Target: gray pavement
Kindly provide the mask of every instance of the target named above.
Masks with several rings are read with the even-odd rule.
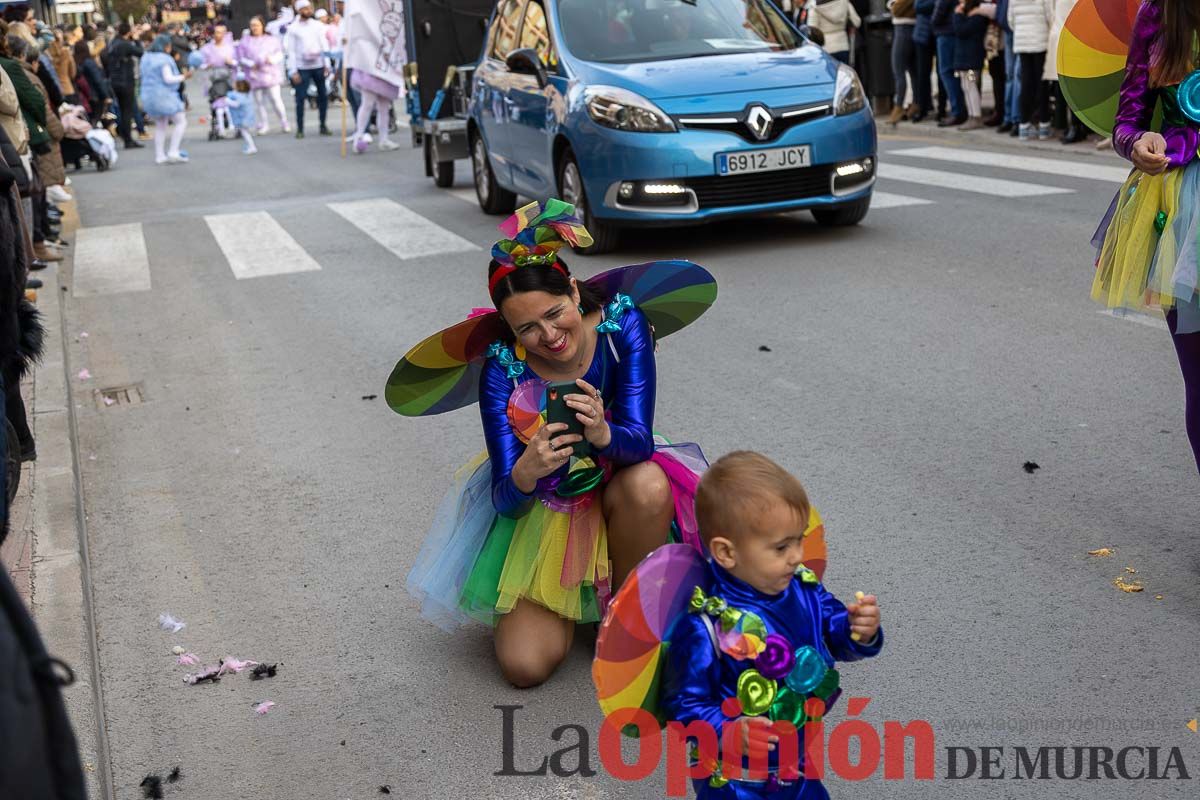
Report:
[[[137,222],[148,259],[150,290],[62,297],[82,477],[113,796],[138,798],[141,776],[181,766],[180,798],[370,798],[385,784],[404,798],[654,798],[663,796],[662,774],[633,786],[606,777],[503,777],[501,705],[517,703],[516,766],[525,769],[573,741],[550,738],[559,725],[586,725],[594,770],[600,717],[590,683],[587,637],[581,635],[566,667],[541,689],[520,692],[503,684],[483,628],[449,636],[421,621],[402,583],[452,471],[483,446],[474,410],[418,421],[395,416],[382,402],[383,380],[409,345],[486,301],[484,267],[497,222],[474,206],[465,169],[454,191],[436,190],[410,150],[344,159],[310,124],[306,141],[270,134],[247,159],[236,142],[189,141],[192,164],[156,168],[149,149],[125,155],[112,173],[75,173],[83,232]],[[881,658],[842,669],[848,693],[871,698],[867,721],[928,719],[937,733],[936,781],[828,781],[834,797],[1194,797],[1191,781],[945,780],[945,747],[990,746],[1018,746],[1180,746],[1191,773],[1200,772],[1200,738],[1184,725],[1199,714],[1194,664],[1199,628],[1200,496],[1183,429],[1181,383],[1165,328],[1106,317],[1089,301],[1089,237],[1117,185],[1060,156],[993,142],[985,152],[1063,159],[1068,175],[898,153],[932,145],[961,148],[963,136],[938,138],[884,138],[879,207],[855,230],[822,230],[804,213],[629,235],[617,255],[571,259],[579,274],[656,257],[686,257],[708,266],[721,284],[718,304],[696,325],[662,343],[656,427],[678,439],[697,440],[711,458],[735,448],[760,448],[797,472],[825,516],[831,548],[827,585],[843,598],[860,589],[879,594],[889,641]],[[204,215],[265,212],[321,269],[240,279]],[[420,255],[389,250],[331,211],[327,204],[381,198],[392,200],[481,249]],[[278,677],[258,683],[238,674],[213,685],[187,686],[170,650],[177,643],[210,663],[225,655],[281,663]],[[94,389],[140,384],[144,403],[104,405]],[[1066,192],[1002,197],[1006,181]],[[1112,585],[1118,575],[1140,578],[1147,591],[1127,595]],[[188,623],[178,635],[158,629],[162,611]],[[66,263],[60,278],[69,289],[82,265]],[[263,699],[278,704],[261,718],[252,706]],[[1117,549],[1107,560],[1086,556],[1100,546]],[[1079,157],[1088,168],[1120,162]]]

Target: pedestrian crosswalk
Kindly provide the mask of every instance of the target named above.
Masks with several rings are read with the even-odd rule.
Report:
[[[212,215],[205,216],[205,220],[237,279],[243,279],[321,270],[320,266],[304,249],[267,211]]]
[[[1086,191],[1089,183],[1107,192],[1126,178],[1127,169],[1116,162],[1103,163],[1004,153],[943,146],[893,148],[879,153],[878,182],[872,201],[872,212],[911,209],[913,214],[933,205],[962,202],[965,197],[981,195],[1012,200],[1056,196]],[[269,211],[205,214],[204,221],[235,280],[249,280],[322,270],[322,265]],[[400,260],[481,250],[489,242],[473,242],[410,207],[384,196],[332,202],[325,206],[345,227],[343,232],[353,228]],[[76,298],[151,290],[151,265],[142,223],[82,228],[77,232],[72,289]],[[461,186],[445,190],[429,188],[438,196],[449,195],[467,204],[478,205],[473,187]],[[897,192],[909,186],[926,190],[914,195]],[[308,238],[302,231],[294,231],[303,239]]]

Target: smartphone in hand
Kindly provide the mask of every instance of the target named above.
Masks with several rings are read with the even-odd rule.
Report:
[[[573,394],[585,394],[574,381],[551,384],[547,386],[545,402],[547,424],[560,423],[568,425],[567,431],[557,435],[574,434],[582,436],[584,432],[584,425],[576,416],[577,412],[565,403],[567,396]],[[591,451],[591,446],[585,439],[573,444],[573,454],[579,458],[587,456]]]

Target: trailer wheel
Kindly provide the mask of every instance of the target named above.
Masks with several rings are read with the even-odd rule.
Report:
[[[432,137],[427,135],[424,139],[424,154],[426,170],[426,174],[434,179],[435,185],[441,188],[447,188],[453,186],[455,169],[453,160],[445,161],[434,161],[434,153]]]

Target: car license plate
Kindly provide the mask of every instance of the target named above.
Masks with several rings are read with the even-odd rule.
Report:
[[[810,145],[802,145],[767,149],[735,151],[717,154],[717,172],[722,176],[792,169],[811,166]]]

